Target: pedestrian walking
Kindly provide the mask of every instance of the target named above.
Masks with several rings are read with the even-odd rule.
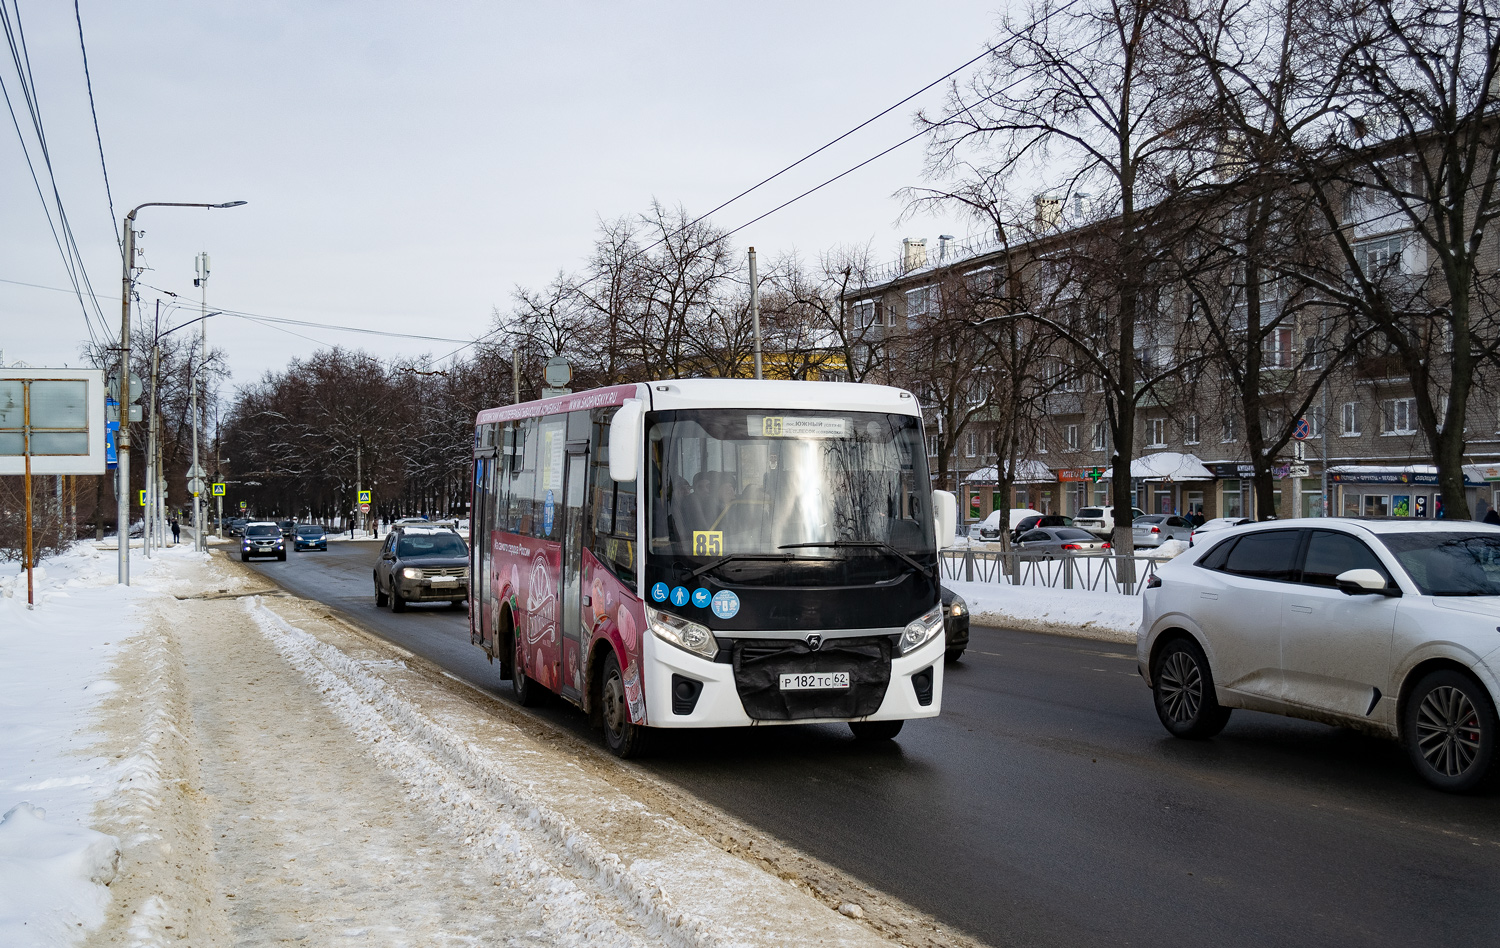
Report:
[[[180,525],[178,520],[174,517],[170,522],[170,525],[174,546],[180,541]]]

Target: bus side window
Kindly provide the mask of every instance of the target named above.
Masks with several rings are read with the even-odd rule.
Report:
[[[589,494],[593,509],[591,520],[592,531],[588,543],[595,556],[633,590],[635,580],[636,530],[635,481],[618,483],[610,477],[608,455],[609,422],[617,409],[598,410],[592,432],[593,460],[590,469]]]
[[[515,454],[512,461],[513,466],[508,499],[508,506],[513,531],[523,535],[530,535],[532,530],[534,501],[532,496],[536,478],[535,417],[515,421]]]

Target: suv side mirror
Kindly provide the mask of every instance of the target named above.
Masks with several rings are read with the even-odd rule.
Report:
[[[626,399],[611,421],[608,444],[609,450],[609,471],[611,479],[617,482],[634,481],[637,476],[643,438],[643,403],[638,399]]]
[[[1348,570],[1335,576],[1335,581],[1338,589],[1348,595],[1356,595],[1377,594],[1387,596],[1401,596],[1399,588],[1387,585],[1386,579],[1377,571],[1368,567]]]

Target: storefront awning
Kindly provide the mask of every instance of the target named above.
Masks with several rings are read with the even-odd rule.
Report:
[[[1058,480],[1049,467],[1042,462],[1031,460],[1021,460],[1016,463],[1014,483],[1052,483]],[[966,483],[987,483],[992,484],[998,482],[998,469],[994,465],[976,470],[964,478]]]
[[[1195,455],[1172,452],[1161,452],[1134,459],[1131,464],[1131,479],[1172,482],[1214,480],[1214,475]],[[1101,479],[1108,479],[1112,472],[1107,469]]]

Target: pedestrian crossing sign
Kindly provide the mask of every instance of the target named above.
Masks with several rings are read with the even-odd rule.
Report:
[[[369,504],[371,501],[371,490],[362,490],[358,492],[358,502],[361,504]]]
[[[146,491],[143,489],[138,492],[139,494],[139,506],[146,507]]]
[[[212,486],[212,496],[225,496],[225,483],[214,483]]]

